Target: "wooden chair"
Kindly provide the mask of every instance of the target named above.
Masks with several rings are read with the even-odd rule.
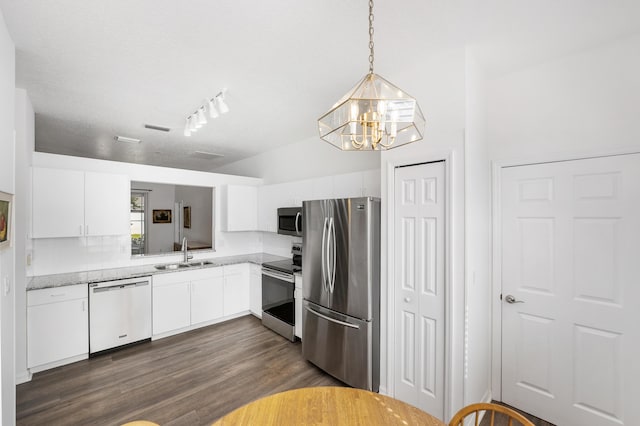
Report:
[[[519,413],[507,407],[501,405],[490,403],[475,403],[462,408],[456,414],[450,421],[449,426],[464,426],[464,420],[475,413],[475,426],[479,426],[480,422],[480,412],[485,411],[485,416],[490,415],[490,426],[494,426],[496,416],[496,412],[504,414],[508,420],[507,426],[516,426],[513,422],[514,420],[524,426],[535,426],[534,424]],[[495,424],[503,424],[502,422]]]

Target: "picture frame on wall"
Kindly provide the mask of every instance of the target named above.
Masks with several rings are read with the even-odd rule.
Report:
[[[5,193],[0,191],[0,250],[10,246],[11,242],[12,214],[12,201],[13,197],[11,194]]]
[[[190,206],[186,206],[184,207],[183,208],[183,215],[184,221],[183,219],[184,225],[183,223],[184,228],[191,228],[191,208]]]
[[[160,223],[158,224],[167,223],[172,223],[172,213],[171,209],[154,209],[152,212],[152,217],[153,223]]]

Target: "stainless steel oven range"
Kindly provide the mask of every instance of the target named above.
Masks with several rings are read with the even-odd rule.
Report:
[[[301,252],[301,248],[299,244],[294,244],[292,251],[294,254],[293,259],[271,262],[262,263],[262,324],[293,342],[295,338],[294,332],[295,328],[295,303],[294,298],[295,282],[294,273],[301,271],[301,258],[300,254],[295,254]]]

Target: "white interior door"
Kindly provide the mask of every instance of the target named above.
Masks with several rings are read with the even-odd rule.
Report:
[[[445,351],[444,320],[445,293],[444,289],[445,251],[445,162],[438,162],[395,169],[395,222],[394,227],[395,243],[395,348],[395,397],[411,404],[439,418],[444,419],[444,355]]]
[[[559,425],[640,425],[640,331],[640,154],[635,154],[505,168],[501,172],[502,239],[502,401]],[[516,299],[517,303],[507,303],[507,294]]]

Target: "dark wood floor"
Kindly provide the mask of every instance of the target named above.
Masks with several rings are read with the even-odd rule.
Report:
[[[117,425],[137,419],[151,420],[164,426],[175,425],[207,425],[229,412],[253,400],[275,393],[291,389],[310,386],[343,386],[340,382],[327,375],[302,358],[300,342],[292,343],[263,327],[257,318],[246,316],[234,320],[156,341],[145,343],[69,365],[36,374],[31,381],[17,387],[17,425]]]
[[[494,403],[503,405],[513,409],[521,413],[528,419],[533,422],[534,426],[556,426],[552,424],[529,414],[508,405],[497,401],[491,401]],[[494,426],[508,426],[508,421],[507,417],[500,413],[496,413],[495,421]],[[490,425],[490,416],[485,416],[481,422],[480,426],[486,426]]]

